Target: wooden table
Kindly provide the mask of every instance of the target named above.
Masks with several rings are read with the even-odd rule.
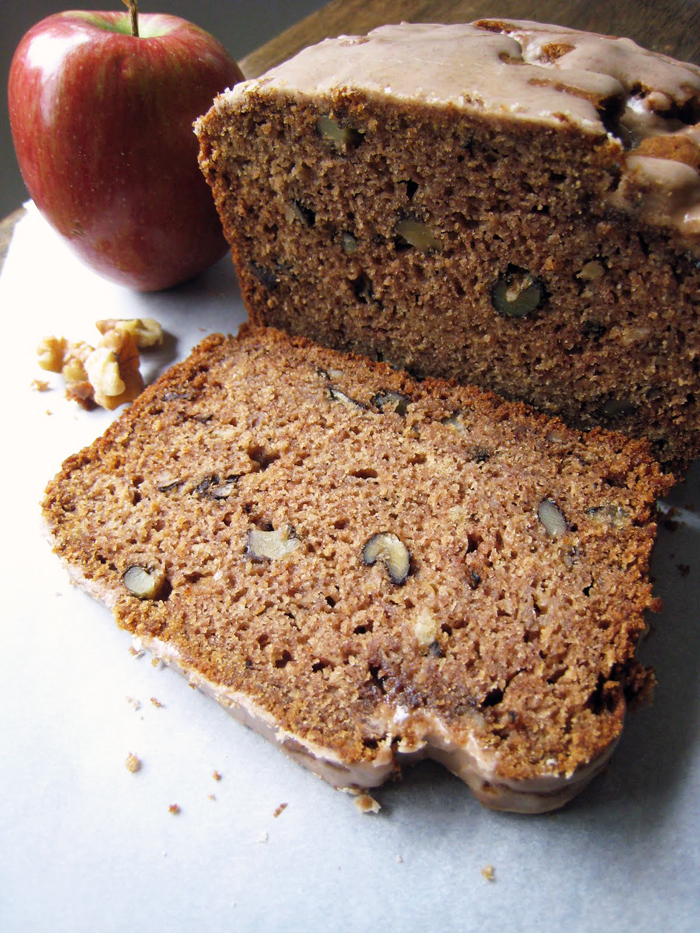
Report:
[[[244,58],[240,63],[246,77],[254,77],[291,56],[306,46],[339,34],[361,34],[383,23],[398,22],[466,22],[483,17],[534,19],[619,36],[628,36],[647,48],[684,60],[700,63],[700,0],[529,0],[415,0],[333,0],[329,4]],[[4,261],[14,227],[25,211],[21,208],[0,222],[0,270]]]

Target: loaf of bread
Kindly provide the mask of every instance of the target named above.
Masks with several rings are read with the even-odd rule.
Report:
[[[238,338],[210,337],[147,390],[92,446],[69,458],[46,492],[42,510],[53,547],[76,582],[112,609],[117,622],[232,712],[338,788],[370,788],[422,757],[434,758],[465,780],[481,802],[495,808],[533,812],[556,808],[581,790],[606,761],[621,733],[627,702],[646,698],[653,677],[634,656],[647,611],[655,607],[647,572],[655,531],[655,500],[671,482],[648,455],[648,443],[597,429],[585,434],[487,392],[439,380],[417,381],[387,365],[331,351],[275,330],[245,325]]]
[[[632,42],[533,23],[484,20],[470,25],[392,25],[319,43],[260,77],[224,93],[197,125],[201,167],[210,183],[232,251],[250,318],[346,351],[359,351],[421,376],[443,376],[489,388],[510,399],[521,399],[578,427],[608,426],[632,436],[648,436],[657,459],[681,469],[700,453],[700,126],[700,69],[644,50]]]

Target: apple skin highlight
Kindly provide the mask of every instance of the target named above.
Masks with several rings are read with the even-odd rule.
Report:
[[[244,78],[242,72],[220,43],[202,29],[176,16],[143,13],[139,18],[140,37],[131,36],[129,13],[72,11],[53,15],[36,24],[21,40],[11,63],[8,88],[10,120],[17,159],[27,188],[38,209],[86,265],[107,278],[134,289],[152,291],[169,288],[198,274],[224,255],[227,248],[210,191],[197,165],[198,143],[191,126],[196,118],[208,110],[215,96]]]

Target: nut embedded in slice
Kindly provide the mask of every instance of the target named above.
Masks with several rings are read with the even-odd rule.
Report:
[[[305,205],[300,200],[292,200],[285,208],[285,217],[288,222],[292,223],[296,221],[301,223],[304,227],[310,227],[314,226],[315,220],[315,214],[313,210]]]
[[[359,247],[357,240],[350,232],[344,232],[341,237],[341,245],[343,252],[347,255],[353,255],[358,251]]]
[[[213,485],[208,492],[209,497],[213,499],[220,500],[228,498],[233,491],[236,484],[240,476],[235,473],[224,478],[224,480],[217,485]]]
[[[366,542],[362,550],[362,559],[365,565],[372,565],[379,561],[384,564],[393,583],[397,585],[403,584],[409,575],[410,567],[410,552],[404,543],[399,539],[397,535],[391,532],[384,531],[373,535]]]
[[[328,385],[328,393],[331,400],[334,401],[340,402],[348,407],[360,410],[366,410],[367,406],[342,392],[331,385]]]
[[[630,516],[628,511],[624,507],[617,505],[612,504],[608,505],[591,507],[586,510],[586,514],[595,523],[602,524],[606,524],[618,529],[627,527],[630,523]]]
[[[293,527],[288,525],[284,528],[266,531],[254,528],[249,530],[247,534],[247,542],[246,555],[257,561],[284,559],[289,556],[299,546],[300,542]]]
[[[418,644],[422,647],[427,648],[436,643],[439,629],[438,620],[432,611],[427,607],[421,607],[414,622],[414,633]]]
[[[350,126],[341,127],[336,121],[325,115],[321,115],[316,122],[316,127],[317,131],[321,137],[335,146],[359,146],[363,140],[363,134],[356,129]]]
[[[598,260],[593,260],[584,264],[577,274],[576,272],[576,277],[587,282],[593,282],[598,280],[605,275],[605,268]]]
[[[538,507],[537,514],[547,533],[551,537],[562,537],[568,530],[568,523],[563,513],[552,499],[544,499]]]
[[[219,500],[226,499],[231,493],[240,477],[240,474],[229,474],[222,481],[218,474],[209,474],[196,485],[192,492],[196,496]],[[159,491],[169,491],[180,483],[175,482],[164,487],[159,487]]]
[[[408,396],[398,391],[387,391],[383,390],[374,395],[370,401],[370,404],[377,408],[380,412],[384,412],[385,410],[392,411],[401,416],[405,416],[411,400]]]
[[[395,229],[396,234],[404,240],[410,245],[424,252],[435,251],[440,249],[441,245],[439,241],[430,229],[425,223],[410,218],[406,218],[397,223]]]
[[[459,432],[464,432],[465,428],[463,420],[462,413],[457,411],[442,419],[441,423],[450,427]]]
[[[503,316],[518,318],[524,318],[528,316],[540,307],[546,298],[546,293],[543,283],[538,279],[534,278],[529,271],[516,266],[511,265],[505,274],[499,277],[492,289],[491,294],[492,303],[496,311]]]
[[[150,570],[137,565],[132,565],[127,569],[122,578],[125,586],[130,593],[140,599],[147,600],[157,599],[164,591],[166,579],[162,570]]]

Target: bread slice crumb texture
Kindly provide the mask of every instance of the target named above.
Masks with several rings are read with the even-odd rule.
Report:
[[[649,457],[647,444],[595,429],[586,435],[486,392],[437,380],[417,381],[384,365],[326,350],[274,330],[245,325],[238,337],[211,336],[155,384],[93,445],[69,459],[47,489],[42,509],[56,551],[78,581],[112,608],[118,624],[176,659],[179,667],[218,694],[250,705],[276,730],[348,768],[389,762],[387,773],[436,742],[444,749],[469,748],[490,759],[492,782],[525,787],[543,777],[570,777],[605,753],[619,736],[628,699],[648,693],[652,677],[634,658],[647,611],[657,606],[647,577],[656,499],[672,482]]]

